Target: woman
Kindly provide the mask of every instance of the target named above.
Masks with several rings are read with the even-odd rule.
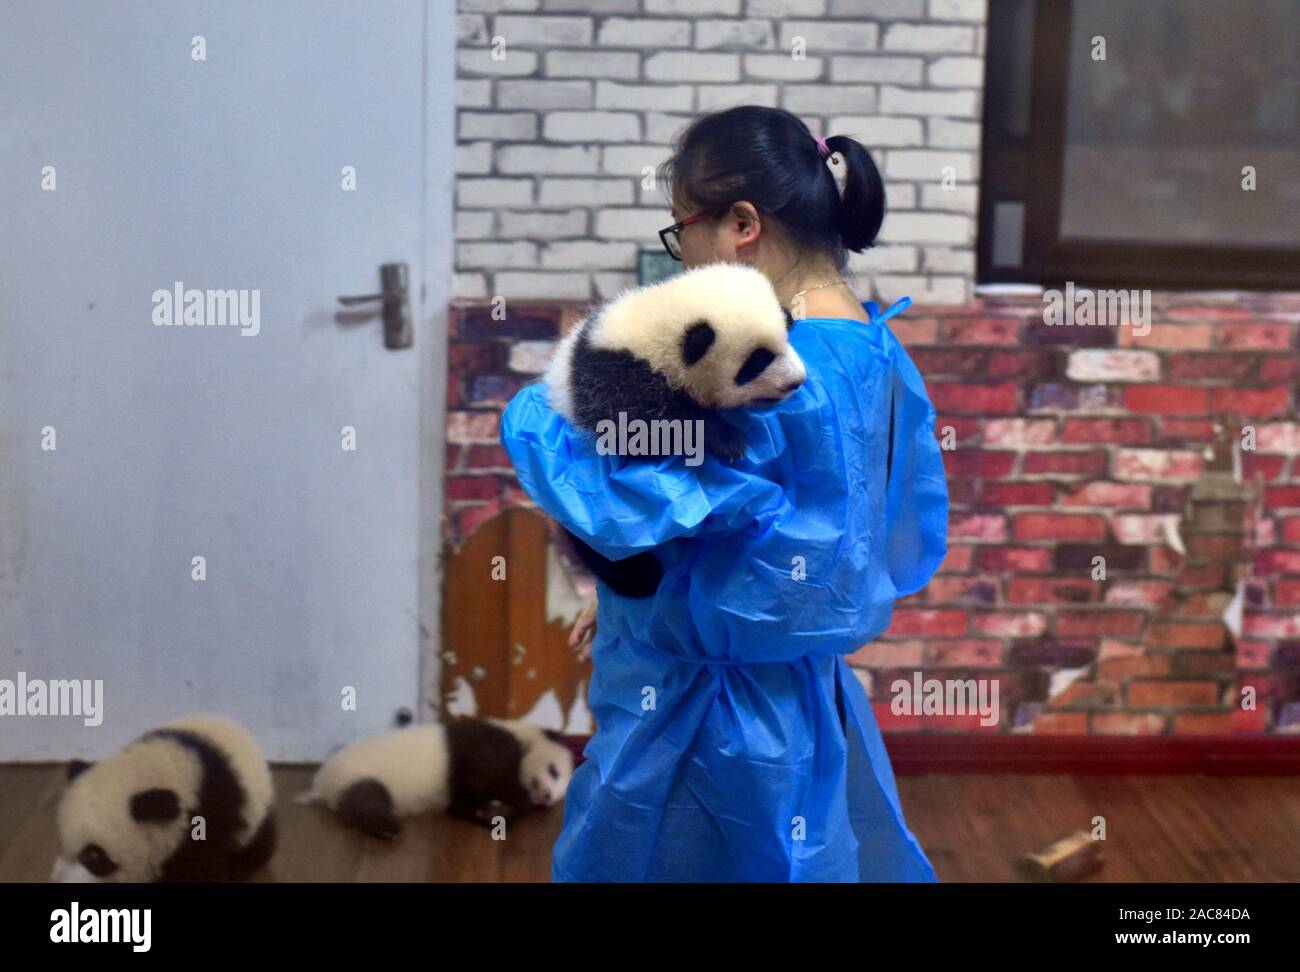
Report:
[[[892,772],[868,699],[844,658],[887,628],[894,601],[923,587],[946,553],[947,492],[930,403],[916,368],[871,305],[860,305],[841,276],[847,253],[871,246],[884,216],[883,181],[865,148],[846,136],[819,139],[787,111],[746,106],[700,117],[685,131],[663,171],[676,223],[661,234],[670,253],[688,265],[737,260],[762,270],[797,321],[789,337],[809,371],[804,387],[778,406],[741,413],[749,454],[733,465],[711,458],[691,468],[678,457],[655,462],[605,455],[549,408],[542,385],[521,390],[502,417],[502,437],[525,491],[549,514],[611,560],[653,548],[665,571],[656,596],[635,601],[602,590],[597,609],[589,702],[598,726],[569,788],[564,829],[554,849],[553,879],[565,881],[935,881],[934,871],[903,820]]]

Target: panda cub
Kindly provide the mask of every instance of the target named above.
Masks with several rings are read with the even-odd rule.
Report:
[[[746,265],[719,263],[692,269],[656,284],[628,291],[582,322],[560,342],[545,377],[551,407],[575,426],[596,433],[604,421],[619,426],[620,412],[626,420],[698,422],[705,450],[729,462],[744,456],[746,445],[738,428],[723,417],[730,410],[777,404],[795,392],[806,379],[805,367],[787,337],[794,324],[765,275]],[[662,577],[662,567],[649,551],[616,562],[607,559],[569,532],[568,539],[582,562],[616,593],[637,598],[653,596]]]
[[[64,882],[201,882],[245,879],[266,865],[273,853],[276,840],[271,773],[259,746],[249,732],[231,719],[195,714],[154,730],[97,764],[75,761],[68,766],[69,783],[57,808],[60,853],[51,879]],[[195,818],[202,818],[202,839],[194,839],[198,825]]]
[[[331,754],[319,768],[310,790],[296,798],[303,803],[322,802],[351,827],[373,836],[392,839],[400,835],[402,818],[436,810],[491,826],[493,816],[512,818],[563,801],[573,770],[573,755],[554,732],[517,720],[455,718],[449,720],[390,730],[359,740]]]

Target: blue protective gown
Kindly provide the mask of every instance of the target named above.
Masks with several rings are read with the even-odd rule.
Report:
[[[843,657],[879,636],[889,624],[895,599],[923,588],[946,554],[947,487],[930,404],[921,376],[884,321],[909,303],[905,298],[884,314],[869,302],[870,324],[846,319],[799,320],[789,336],[809,372],[802,389],[777,406],[733,414],[747,436],[748,455],[732,465],[711,456],[691,467],[681,458],[631,458],[597,453],[594,440],[551,410],[543,383],[523,388],[503,413],[501,436],[523,487],[543,511],[612,560],[653,549],[665,568],[663,582],[651,599],[624,599],[600,584],[589,703],[597,725],[568,791],[563,830],[553,852],[554,881],[935,881],[934,870],[904,821],[891,768],[867,695]],[[887,466],[892,408],[892,463]]]

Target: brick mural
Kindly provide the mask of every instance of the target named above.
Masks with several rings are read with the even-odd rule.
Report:
[[[974,264],[986,4],[970,0],[460,0],[456,303],[451,313],[446,533],[453,545],[502,508],[527,502],[497,441],[499,411],[517,390],[543,372],[556,340],[590,305],[634,284],[638,250],[659,247],[655,232],[668,221],[666,200],[646,174],[667,156],[673,135],[698,113],[742,102],[778,106],[798,113],[817,134],[855,134],[871,151],[886,178],[889,210],[878,247],[850,259],[850,276],[863,300],[911,296],[918,305],[890,323],[920,367],[935,405],[951,492],[950,553],[939,574],[919,594],[898,603],[890,631],[852,656],[886,730],[1130,735],[1300,731],[1300,295],[1155,293],[1143,327],[1112,319],[1111,326],[1053,326],[1043,297],[975,297]],[[916,677],[995,680],[1006,717],[987,727],[978,716],[897,714],[890,706],[891,684]]]
[[[882,728],[988,731],[975,716],[899,716],[887,702],[891,682],[914,677],[996,679],[1005,712],[997,731],[1128,734],[1297,731],[1300,714],[1300,295],[1156,294],[1150,327],[1047,327],[1041,300],[918,306],[890,322],[922,371],[938,413],[936,435],[944,447],[951,499],[950,552],[940,572],[922,592],[899,602],[888,633],[850,658],[873,694]],[[448,413],[447,537],[453,544],[504,506],[528,504],[497,441],[499,411],[514,393],[543,370],[555,341],[584,311],[576,304],[510,302],[504,315],[485,303],[461,302],[453,308]]]

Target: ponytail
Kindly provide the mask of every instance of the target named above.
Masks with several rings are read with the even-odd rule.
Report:
[[[873,246],[883,221],[886,209],[883,179],[868,151],[856,140],[848,136],[838,135],[826,138],[825,143],[832,152],[837,152],[844,158],[845,174],[845,186],[839,209],[837,226],[842,243],[847,250],[858,252]]]

